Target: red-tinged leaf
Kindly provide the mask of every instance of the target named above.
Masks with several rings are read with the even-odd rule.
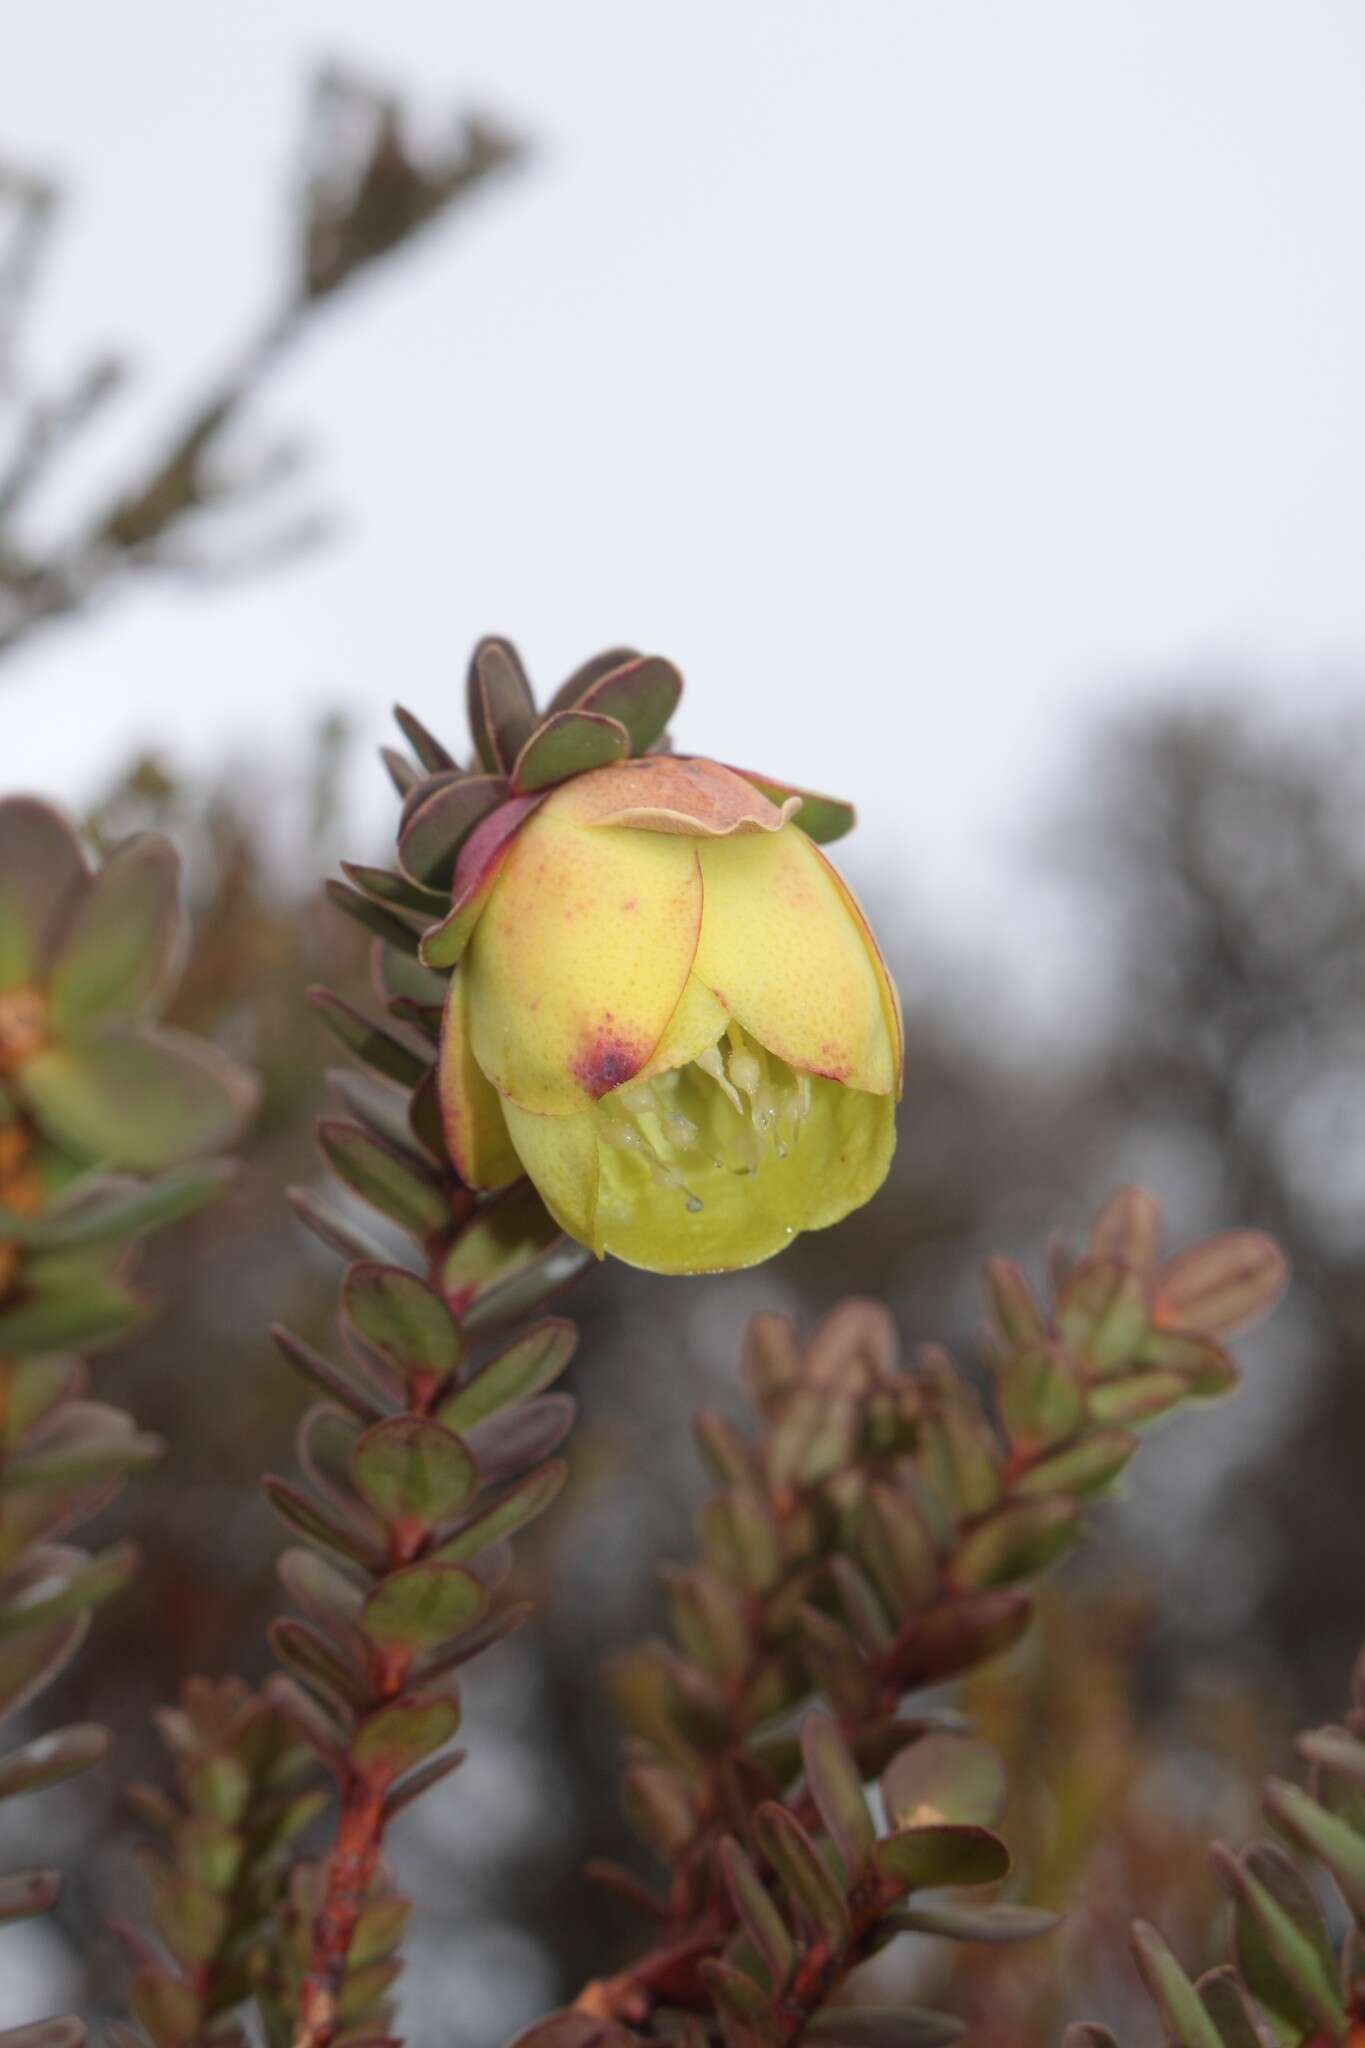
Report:
[[[586,691],[603,678],[637,661],[640,657],[639,650],[625,646],[609,648],[590,658],[576,668],[554,694],[546,707],[549,714],[576,706]]]
[[[487,636],[475,646],[467,676],[467,711],[470,728],[480,761],[489,773],[507,774],[533,729],[536,717],[534,699],[521,659],[512,643],[501,636]]]
[[[577,1345],[576,1327],[564,1318],[548,1318],[505,1347],[471,1379],[445,1400],[436,1412],[436,1419],[461,1434],[506,1408],[543,1393],[565,1369]]]
[[[963,1540],[953,1564],[953,1578],[959,1587],[976,1590],[994,1588],[1041,1573],[1070,1546],[1079,1524],[1080,1510],[1075,1502],[1057,1497],[1008,1503],[979,1525]]]
[[[828,1833],[838,1849],[851,1879],[863,1871],[873,1853],[876,1835],[864,1793],[862,1775],[832,1716],[818,1711],[807,1715],[800,1734],[808,1789]]]
[[[999,1257],[986,1260],[984,1276],[988,1308],[998,1340],[1008,1349],[1041,1343],[1047,1335],[1042,1315],[1022,1269],[1015,1262]]]
[[[47,1913],[55,1903],[61,1888],[61,1875],[53,1870],[32,1869],[0,1876],[0,1924]]]
[[[427,924],[443,916],[448,906],[447,896],[439,890],[425,888],[405,874],[369,865],[344,861],[340,864],[347,879],[355,888],[378,904],[409,915]],[[411,949],[406,943],[396,950],[381,941],[379,951],[389,959],[411,961]],[[415,971],[424,975],[426,971],[419,968]]]
[[[783,1806],[770,1802],[760,1805],[753,1814],[756,1841],[780,1877],[793,1904],[797,1906],[818,1936],[833,1948],[846,1942],[851,1926],[847,1901],[809,1835]]]
[[[460,1562],[477,1557],[480,1552],[514,1534],[549,1507],[562,1488],[568,1469],[561,1463],[552,1463],[529,1474],[510,1488],[442,1544],[435,1557],[438,1562]]]
[[[574,2009],[551,2014],[517,2036],[508,2048],[635,2048],[637,2036],[613,2021]]]
[[[1155,1321],[1167,1328],[1220,1336],[1231,1334],[1261,1319],[1275,1306],[1288,1282],[1288,1265],[1275,1241],[1259,1231],[1245,1230],[1222,1234],[1176,1256],[1161,1269],[1156,1282]]]
[[[432,773],[454,770],[457,765],[449,751],[414,714],[401,705],[393,706],[393,718],[408,741],[422,766]]]
[[[0,1716],[8,1716],[19,1711],[52,1682],[77,1649],[88,1627],[88,1615],[82,1613],[18,1635],[0,1643]]]
[[[1183,1378],[1191,1398],[1214,1399],[1232,1391],[1239,1384],[1240,1374],[1234,1362],[1215,1339],[1190,1333],[1153,1328],[1143,1342],[1139,1362],[1144,1370],[1176,1372]]]
[[[476,826],[506,799],[510,791],[504,776],[485,775],[466,778],[434,788],[406,819],[399,838],[399,857],[406,872],[427,889],[449,892],[460,851]]]
[[[315,987],[308,990],[308,997],[328,1027],[343,1046],[373,1071],[407,1089],[415,1088],[429,1068],[431,1062],[366,1018],[363,1014],[328,990]]]
[[[89,1769],[104,1758],[108,1751],[110,1738],[107,1730],[94,1724],[76,1724],[51,1733],[41,1735],[0,1758],[0,1801],[27,1791],[43,1789]]]
[[[324,1118],[316,1125],[320,1148],[336,1175],[365,1202],[423,1243],[438,1235],[449,1222],[449,1206],[440,1175],[415,1152],[376,1137],[357,1125]]]
[[[887,1660],[902,1691],[941,1682],[1012,1648],[1027,1630],[1033,1617],[1032,1598],[1021,1591],[1001,1590],[966,1598],[955,1596],[924,1615],[913,1617],[899,1637]]]
[[[1152,1265],[1159,1247],[1161,1227],[1161,1207],[1152,1195],[1143,1187],[1130,1185],[1119,1188],[1103,1205],[1091,1229],[1088,1250],[1091,1257],[1103,1260],[1116,1260],[1140,1270]]]
[[[784,1988],[795,1960],[795,1952],[789,1932],[763,1881],[737,1841],[727,1836],[720,1845],[721,1868],[738,1918],[761,1957],[768,1976],[770,1990],[776,1994]]]
[[[89,2039],[85,2024],[73,2016],[61,2016],[39,2021],[0,2033],[0,2048],[84,2048]],[[124,2041],[112,2031],[109,2036],[109,2048],[142,2048],[130,2033]]]
[[[371,1391],[357,1384],[354,1374],[334,1364],[281,1325],[272,1326],[271,1335],[281,1353],[304,1379],[339,1404],[364,1425],[382,1420],[388,1411],[374,1397]]]
[[[407,917],[340,881],[330,878],[324,885],[324,894],[327,900],[352,920],[396,951],[416,958],[421,935]]]
[[[387,1561],[384,1552],[373,1543],[362,1528],[325,1508],[285,1480],[269,1474],[262,1482],[263,1489],[274,1510],[294,1529],[311,1543],[373,1571],[381,1569]]]
[[[577,1410],[573,1397],[563,1393],[550,1393],[487,1418],[467,1434],[467,1444],[485,1486],[497,1486],[551,1457],[572,1429]]]
[[[916,1932],[945,1939],[995,1945],[1036,1939],[1051,1932],[1062,1922],[1060,1914],[1045,1909],[1010,1903],[959,1904],[947,1901],[916,1900],[913,1904],[900,1908],[890,1917],[899,1931]]]
[[[576,700],[574,710],[593,713],[616,720],[626,729],[632,754],[642,755],[659,740],[667,727],[681,697],[683,685],[680,673],[670,662],[658,656],[639,656],[609,671],[589,683]]]

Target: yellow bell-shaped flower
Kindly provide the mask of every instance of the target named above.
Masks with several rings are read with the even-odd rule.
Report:
[[[469,1185],[495,1189],[526,1173],[564,1230],[597,1251],[658,1272],[709,1272],[752,1265],[784,1247],[799,1232],[832,1224],[866,1201],[884,1180],[892,1153],[903,1054],[899,1004],[868,924],[846,885],[796,820],[798,797],[779,805],[736,772],[706,761],[658,755],[596,769],[537,797],[512,798],[473,832],[459,859],[451,916],[426,937],[424,953],[434,966],[455,966],[443,1036],[439,1079],[448,1144]]]

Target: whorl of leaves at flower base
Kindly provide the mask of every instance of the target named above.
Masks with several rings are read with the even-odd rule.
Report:
[[[158,1456],[162,1447],[116,1408],[88,1397],[88,1358],[130,1333],[148,1310],[128,1279],[134,1242],[217,1197],[227,1169],[187,1162],[232,1140],[255,1104],[254,1083],[212,1048],[154,1022],[172,990],[183,941],[176,856],[160,837],[130,841],[94,870],[75,832],[53,809],[29,798],[0,801],[0,1714],[12,1714],[32,1701],[78,1649],[94,1608],[123,1588],[137,1561],[132,1546],[121,1543],[92,1556],[61,1539],[113,1499],[127,1476]],[[83,1726],[41,1735],[0,1759],[0,1798],[41,1788],[85,1768],[105,1751],[103,1731]],[[0,1920],[40,1910],[56,1895],[57,1875],[39,1870],[0,1882]]]
[[[1358,2043],[1365,2023],[1365,1650],[1355,1668],[1352,1703],[1342,1723],[1303,1733],[1297,1747],[1309,1770],[1309,1786],[1274,1778],[1264,1787],[1263,1810],[1275,1836],[1238,1852],[1217,1843],[1211,1853],[1213,1868],[1229,1896],[1232,1912],[1232,1952],[1229,1961],[1192,1982],[1156,1928],[1138,1922],[1132,1931],[1135,1960],[1173,2048],[1295,2048],[1295,2043]],[[1066,2048],[1117,2048],[1109,2030],[1087,2023],[1069,2029]],[[1330,1910],[1325,1910],[1324,1875],[1332,1897]]]
[[[942,1352],[926,1349],[905,1369],[886,1312],[870,1302],[846,1302],[802,1346],[785,1318],[758,1316],[748,1334],[744,1373],[761,1425],[756,1439],[715,1414],[700,1418],[700,1446],[721,1488],[702,1511],[702,1561],[668,1573],[673,1642],[648,1644],[617,1662],[614,1690],[632,1739],[622,1787],[627,1816],[669,1872],[658,1894],[610,1866],[595,1874],[645,1911],[654,1928],[641,1957],[523,2038],[522,2048],[572,2048],[590,2039],[649,2037],[675,2012],[690,2014],[698,2045],[719,2027],[733,2048],[817,2038],[849,2048],[948,2041],[961,2029],[946,2016],[824,2007],[852,1967],[902,1930],[993,1942],[1035,1935],[1051,1921],[1011,1898],[985,1903],[974,1888],[1006,1877],[1009,1857],[990,1830],[1001,1803],[1000,1771],[988,1749],[948,1717],[907,1708],[907,1698],[1013,1645],[1030,1621],[1029,1582],[1073,1545],[1085,1501],[1111,1490],[1150,1422],[1189,1401],[1227,1392],[1238,1375],[1220,1340],[1266,1313],[1284,1285],[1283,1259],[1258,1232],[1234,1232],[1162,1261],[1155,1203],[1131,1188],[1105,1205],[1081,1259],[1056,1258],[1051,1306],[1041,1307],[1017,1266],[995,1259],[987,1267],[994,1424]],[[863,1798],[864,1782],[878,1781],[892,1834],[877,1839]],[[974,1887],[963,1906],[937,1896],[955,1884]]]

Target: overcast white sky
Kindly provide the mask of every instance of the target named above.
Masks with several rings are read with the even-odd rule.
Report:
[[[149,592],[99,624],[36,639],[0,682],[3,779],[79,795],[130,745],[152,738],[204,761],[251,734],[283,758],[321,706],[344,701],[375,734],[396,693],[449,730],[467,646],[482,629],[512,631],[546,682],[597,645],[624,637],[670,653],[689,675],[681,741],[858,796],[866,823],[847,864],[864,883],[910,867],[969,931],[1006,903],[1015,837],[1087,710],[1201,666],[1253,666],[1282,710],[1338,697],[1364,668],[1365,298],[1359,219],[1365,180],[1365,13],[1356,0],[743,0],[696,0],[684,10],[629,1],[245,0],[227,11],[154,0],[53,0],[22,10],[11,0],[0,93],[0,146],[65,178],[71,214],[33,343],[54,370],[102,339],[127,343],[147,381],[86,474],[108,465],[221,355],[264,301],[304,77],[317,56],[336,52],[418,88],[428,105],[475,99],[538,139],[534,167],[338,315],[269,396],[268,420],[305,429],[323,453],[317,484],[347,520],[337,546],[289,575],[204,599]]]

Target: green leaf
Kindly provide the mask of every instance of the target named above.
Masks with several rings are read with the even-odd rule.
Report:
[[[776,1802],[767,1802],[756,1808],[753,1819],[756,1842],[784,1885],[791,1900],[806,1917],[819,1937],[832,1947],[840,1947],[849,1937],[851,1925],[847,1903],[829,1868],[806,1831],[788,1810]]]
[[[945,1823],[993,1826],[1004,1812],[1007,1788],[1003,1765],[989,1744],[970,1734],[932,1730],[901,1750],[881,1777],[881,1789],[888,1817],[898,1829]]]
[[[500,636],[487,636],[475,646],[467,676],[467,709],[469,725],[480,761],[489,773],[507,774],[532,732],[536,717],[534,699],[520,657],[511,642]]]
[[[1141,1274],[1115,1260],[1086,1257],[1073,1268],[1060,1293],[1054,1318],[1059,1339],[1098,1374],[1107,1376],[1134,1361],[1151,1320],[1147,1286]]]
[[[1174,2048],[1225,2048],[1220,2034],[1196,1990],[1166,1943],[1153,1927],[1140,1921],[1133,1924],[1132,1941],[1134,1955],[1149,1992],[1162,2017]]]
[[[75,1392],[81,1380],[82,1370],[79,1361],[71,1357],[41,1355],[22,1358],[11,1357],[0,1363],[0,1446],[5,1448],[20,1441],[39,1418],[53,1409],[59,1401]]]
[[[30,1488],[45,1489],[125,1474],[156,1462],[166,1449],[160,1438],[138,1432],[128,1415],[106,1404],[74,1399],[57,1410],[33,1432],[20,1452],[10,1457],[0,1475],[0,1492],[11,1493]]]
[[[420,1562],[388,1576],[365,1600],[361,1622],[367,1636],[383,1646],[398,1646],[414,1652],[436,1648],[470,1627],[481,1617],[487,1605],[487,1591],[471,1572],[454,1563]]]
[[[1193,1397],[1204,1399],[1218,1398],[1234,1389],[1239,1384],[1239,1370],[1222,1346],[1212,1337],[1185,1332],[1153,1329],[1142,1342],[1138,1363],[1145,1368],[1178,1373],[1185,1382],[1188,1393]]]
[[[332,1169],[362,1200],[423,1242],[440,1232],[449,1221],[449,1205],[439,1176],[415,1153],[374,1136],[354,1124],[323,1118],[317,1126],[319,1144]]]
[[[1284,2037],[1299,2040],[1319,2024],[1336,2036],[1344,2031],[1345,2019],[1341,2004],[1335,1956],[1311,1888],[1289,1858],[1268,1844],[1252,1849],[1240,1860],[1216,1845],[1210,1856],[1216,1870],[1235,1896],[1238,1962],[1250,1992]]]
[[[933,1596],[941,1576],[941,1566],[935,1543],[924,1521],[908,1496],[887,1482],[873,1482],[856,1520],[856,1538],[861,1555],[894,1616],[898,1618],[922,1606]]]
[[[228,1922],[228,1910],[225,1903],[210,1891],[177,1873],[172,1880],[158,1889],[154,1907],[154,1919],[158,1931],[175,1958],[184,1965],[191,1966],[208,1961],[215,1956],[226,1934]]]
[[[451,1697],[444,1695],[401,1700],[378,1711],[364,1724],[350,1745],[349,1756],[353,1768],[372,1783],[388,1783],[442,1747],[457,1731],[460,1724],[459,1707]]]
[[[432,1063],[368,1019],[350,1005],[324,988],[309,988],[308,996],[330,1031],[353,1055],[375,1072],[407,1089],[415,1089]]]
[[[738,1918],[761,1957],[768,1976],[770,1990],[776,1994],[784,1988],[795,1960],[795,1951],[786,1926],[758,1873],[736,1840],[727,1836],[720,1845],[721,1868]]]
[[[268,1474],[261,1485],[277,1514],[311,1543],[372,1570],[381,1569],[387,1561],[384,1552],[352,1521],[330,1511],[288,1482]]]
[[[1084,1412],[1084,1394],[1074,1362],[1062,1348],[1040,1340],[1006,1356],[996,1375],[996,1395],[1003,1424],[1013,1446],[1031,1448],[1044,1448],[1067,1441],[1080,1423]]]
[[[1046,1339],[1047,1331],[1032,1290],[1022,1270],[1015,1262],[996,1256],[986,1260],[984,1275],[986,1295],[994,1334],[999,1344],[1007,1350],[1040,1344]]]
[[[631,752],[628,731],[617,719],[575,709],[552,714],[532,734],[517,757],[512,770],[512,787],[517,794],[533,794],[581,773],[624,759]]]
[[[117,1188],[111,1192],[101,1193],[48,1217],[34,1220],[23,1233],[23,1241],[36,1248],[69,1251],[131,1242],[189,1216],[218,1199],[237,1173],[233,1163],[218,1161],[164,1175],[149,1185]]]
[[[875,1830],[864,1794],[862,1775],[832,1715],[817,1710],[807,1716],[801,1730],[801,1743],[808,1790],[825,1828],[837,1847],[850,1880],[866,1869],[876,1843]]]
[[[65,926],[50,969],[48,995],[53,1033],[60,1040],[90,1036],[146,1013],[166,991],[175,970],[181,932],[178,910],[179,862],[171,843],[157,834],[136,837],[115,851],[82,895]]]
[[[1191,1389],[1183,1375],[1175,1371],[1147,1369],[1098,1383],[1091,1388],[1087,1401],[1089,1416],[1099,1424],[1144,1424],[1158,1419],[1190,1397]]]
[[[782,1572],[781,1540],[775,1517],[766,1500],[755,1490],[737,1487],[707,1500],[701,1514],[702,1543],[706,1559],[717,1569],[732,1576],[747,1592],[760,1593],[775,1585]]]
[[[1338,1815],[1331,1813],[1294,1783],[1274,1778],[1267,1781],[1264,1796],[1265,1811],[1273,1823],[1324,1864],[1338,1885],[1355,1918],[1365,1924],[1365,1837]]]
[[[469,1311],[495,1286],[501,1291],[513,1277],[534,1267],[544,1254],[561,1242],[561,1233],[528,1180],[519,1182],[481,1206],[457,1238],[445,1262],[441,1278],[444,1293],[459,1306],[460,1318],[473,1327],[477,1319]]]
[[[507,1490],[485,1511],[441,1545],[434,1558],[439,1562],[460,1562],[476,1556],[490,1545],[514,1534],[547,1509],[561,1491],[568,1470],[561,1462],[553,1462],[529,1474]]]
[[[268,1626],[266,1635],[278,1660],[323,1697],[325,1703],[342,1711],[363,1709],[370,1702],[370,1689],[364,1677],[332,1645],[318,1628],[295,1617],[276,1617]]]
[[[572,1357],[578,1339],[574,1324],[562,1318],[550,1318],[541,1322],[493,1358],[474,1378],[445,1400],[436,1413],[436,1419],[449,1428],[462,1432],[513,1404],[523,1402],[543,1392],[560,1376]]]
[[[342,861],[343,872],[354,887],[377,903],[431,922],[444,916],[448,908],[447,894],[423,886],[406,875],[382,868]],[[385,953],[400,959],[410,958],[409,949],[405,945],[395,949],[384,946]]]
[[[915,1932],[959,1941],[1002,1944],[1035,1939],[1050,1933],[1060,1924],[1061,1915],[1046,1909],[1011,1903],[962,1904],[917,1899],[913,1904],[898,1909],[889,1917],[899,1931]]]
[[[349,1267],[342,1284],[342,1310],[346,1322],[406,1380],[419,1375],[443,1382],[458,1368],[463,1348],[459,1329],[443,1296],[417,1275],[403,1268],[376,1262],[360,1262]]]
[[[962,1587],[982,1589],[1005,1585],[1020,1578],[1040,1573],[1070,1546],[1081,1516],[1076,1502],[1051,1498],[1008,1504],[971,1532],[961,1545],[954,1566],[954,1577]]]
[[[637,656],[593,680],[577,699],[574,709],[614,719],[625,728],[632,753],[642,755],[663,735],[682,695],[682,677],[673,664],[658,656]]]
[[[1098,1432],[1036,1464],[1016,1479],[1013,1490],[1016,1497],[1029,1498],[1062,1494],[1085,1498],[1108,1486],[1123,1471],[1139,1447],[1139,1438],[1113,1430]]]
[[[328,901],[363,928],[397,951],[416,957],[418,953],[420,934],[404,917],[340,881],[329,879],[324,886],[324,893]]]
[[[371,1427],[354,1447],[352,1469],[355,1486],[368,1505],[386,1522],[394,1525],[412,1522],[430,1530],[461,1510],[468,1502],[478,1486],[477,1465],[460,1438],[437,1423],[412,1416],[398,1416]]]
[[[24,1089],[44,1129],[88,1159],[138,1172],[154,1172],[229,1145],[254,1110],[258,1094],[254,1080],[212,1046],[168,1027],[136,1026],[124,1033],[77,1045],[52,1046],[25,1062]]]
[[[77,899],[90,874],[78,838],[65,819],[50,805],[33,798],[13,797],[0,801],[0,993],[27,986],[39,978],[45,936],[58,911]]]
[[[111,1273],[66,1255],[30,1258],[22,1270],[22,1291],[0,1307],[0,1356],[20,1356],[76,1348],[88,1353],[123,1339],[143,1322],[147,1313],[146,1304]]]
[[[997,1835],[982,1826],[928,1825],[904,1829],[876,1842],[875,1864],[884,1875],[912,1890],[953,1885],[976,1885],[995,1882],[1007,1875],[1010,1867],[1009,1851]]]

